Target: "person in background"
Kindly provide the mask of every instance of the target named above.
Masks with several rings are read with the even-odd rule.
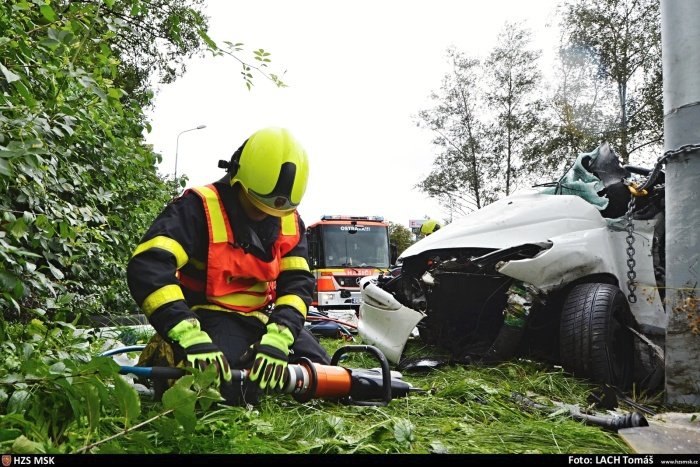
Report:
[[[420,232],[425,238],[441,228],[441,224],[437,220],[433,219],[429,219],[424,222],[421,227]]]
[[[228,171],[223,178],[206,186],[189,189],[165,207],[141,240],[128,264],[127,279],[130,292],[157,333],[141,354],[140,366],[187,365],[203,369],[210,364],[217,368],[222,396],[232,405],[256,404],[263,389],[281,389],[288,362],[304,357],[321,364],[330,364],[330,357],[304,325],[315,281],[309,269],[305,225],[296,210],[305,192],[309,170],[306,151],[287,129],[272,127],[256,131],[235,152],[229,161],[219,161],[219,167]],[[231,384],[231,368],[251,368],[247,381]],[[161,381],[157,395],[167,388]]]

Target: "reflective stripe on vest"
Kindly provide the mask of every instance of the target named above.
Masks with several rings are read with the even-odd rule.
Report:
[[[227,214],[219,194],[213,184],[193,189],[202,199],[207,221],[209,237],[206,285],[181,274],[181,285],[195,291],[204,292],[209,302],[229,310],[247,313],[261,309],[273,301],[275,296],[274,283],[281,271],[292,264],[283,263],[283,257],[299,243],[298,214],[295,212],[281,218],[280,233],[272,247],[272,260],[267,262],[247,253],[236,244]],[[297,260],[294,265],[298,268],[304,268]]]
[[[231,310],[217,305],[209,304],[202,305],[196,305],[191,307],[192,310],[209,310],[218,311],[231,312]],[[262,312],[256,311],[252,311],[244,314],[248,316],[254,317],[261,321],[263,324],[267,324],[269,320],[269,316]]]

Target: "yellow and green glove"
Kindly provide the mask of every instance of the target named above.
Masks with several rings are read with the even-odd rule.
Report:
[[[263,336],[260,342],[254,345],[255,356],[251,370],[247,378],[252,382],[258,381],[259,388],[264,389],[269,386],[270,389],[282,389],[290,348],[294,342],[294,338],[290,330],[285,326],[272,323],[267,325],[267,332]]]
[[[229,364],[225,356],[213,342],[208,334],[200,329],[199,322],[195,319],[187,319],[182,321],[172,328],[168,333],[168,337],[177,342],[185,351],[188,364],[203,371],[207,366],[212,364],[216,367],[220,379],[227,382],[231,382],[232,376]]]

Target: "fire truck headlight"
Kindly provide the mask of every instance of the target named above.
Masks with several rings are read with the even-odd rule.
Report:
[[[330,293],[325,293],[327,294],[323,294],[323,296],[324,300],[329,301],[333,300],[334,298],[334,294]]]

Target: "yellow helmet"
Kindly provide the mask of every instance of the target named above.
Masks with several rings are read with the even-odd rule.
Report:
[[[421,227],[420,231],[422,235],[427,236],[433,233],[441,228],[441,226],[437,221],[433,219],[429,219],[424,222]]]
[[[231,186],[238,182],[253,205],[269,215],[281,217],[294,211],[299,204],[305,192],[308,176],[308,161],[306,152],[299,142],[284,128],[271,127],[259,130],[249,137],[234,154],[226,167],[231,175]]]

